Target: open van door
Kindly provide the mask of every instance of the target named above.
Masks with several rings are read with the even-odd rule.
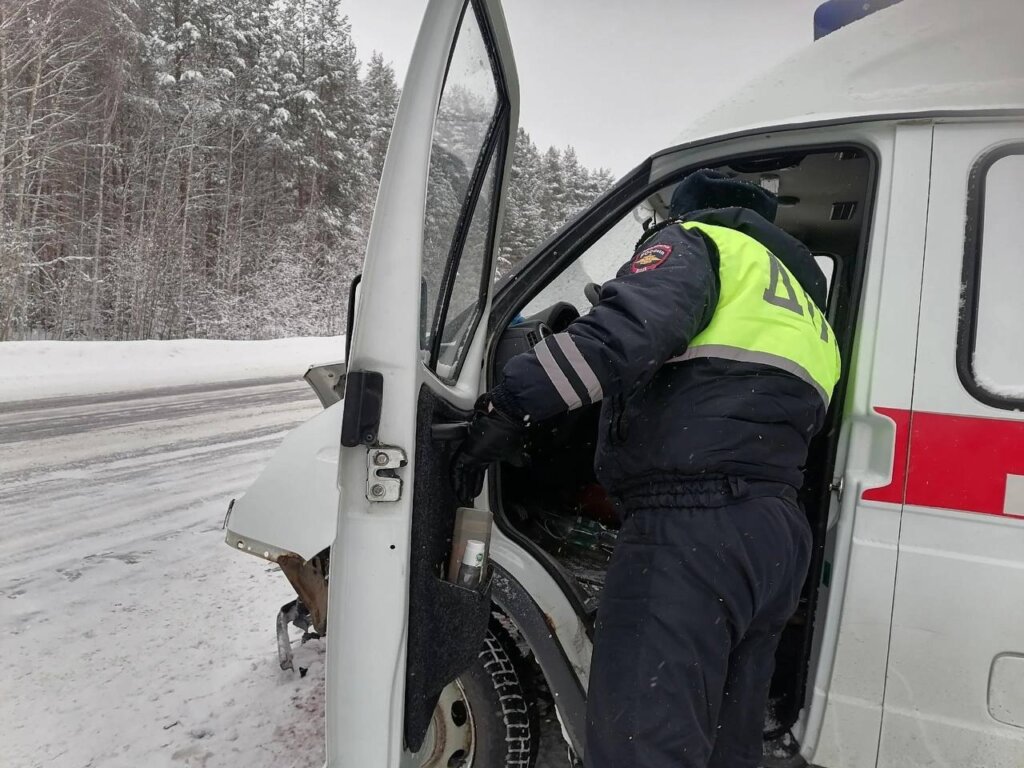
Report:
[[[439,692],[477,656],[491,610],[486,584],[477,593],[442,581],[439,568],[447,556],[456,506],[447,473],[457,422],[465,419],[478,393],[496,245],[503,212],[502,200],[518,118],[518,83],[504,18],[499,0],[430,0],[409,66],[385,164],[368,244],[351,344],[339,465],[340,505],[331,565],[327,654],[327,766],[386,766],[423,765],[420,750]]]

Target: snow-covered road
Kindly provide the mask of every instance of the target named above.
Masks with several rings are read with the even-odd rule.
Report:
[[[221,527],[228,500],[246,489],[286,431],[317,412],[319,404],[301,381],[263,380],[240,386],[197,386],[127,395],[82,397],[0,404],[0,722],[4,743],[0,763],[6,768],[132,766],[318,766],[322,764],[322,647],[316,642],[301,648],[296,664],[311,668],[306,678],[277,669],[273,622],[278,607],[289,598],[290,588],[274,567],[226,548]]]
[[[183,768],[319,768],[323,763],[323,644],[318,640],[296,649],[296,667],[309,669],[305,677],[278,669],[274,629],[276,610],[294,596],[277,567],[225,547],[221,527],[228,501],[246,490],[287,431],[316,413],[321,406],[302,381],[269,379],[231,385],[202,385],[115,395],[77,396],[0,405],[0,768]],[[538,768],[566,765],[556,724],[547,721]]]

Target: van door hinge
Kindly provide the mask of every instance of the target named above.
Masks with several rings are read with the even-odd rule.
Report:
[[[401,499],[402,491],[402,479],[397,476],[396,470],[403,467],[407,464],[406,454],[402,449],[390,446],[374,446],[367,451],[367,470],[366,499],[372,502],[393,502]]]
[[[835,493],[838,500],[842,499],[844,487],[844,476],[840,476],[833,479],[829,487],[831,492]]]

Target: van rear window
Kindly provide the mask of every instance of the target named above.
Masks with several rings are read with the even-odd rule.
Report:
[[[1020,218],[1024,208],[1024,145],[1002,146],[983,158],[973,169],[969,183],[967,232],[958,360],[959,376],[975,397],[993,406],[1014,409],[1024,407],[1024,267],[1024,246],[1021,239]]]

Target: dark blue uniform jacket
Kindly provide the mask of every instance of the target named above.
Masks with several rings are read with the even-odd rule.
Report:
[[[674,506],[684,485],[696,478],[724,476],[755,484],[761,481],[800,488],[809,442],[824,423],[825,405],[810,385],[771,366],[714,359],[699,359],[667,364],[711,321],[718,299],[718,253],[714,241],[697,231],[669,225],[641,244],[636,256],[602,287],[598,306],[560,333],[506,363],[502,383],[491,392],[491,401],[504,413],[535,422],[600,401],[602,410],[595,466],[598,479],[611,495],[634,507]],[[825,302],[825,281],[807,247],[749,209],[731,208],[696,212],[683,218],[733,228],[757,239],[785,263],[821,309]]]

